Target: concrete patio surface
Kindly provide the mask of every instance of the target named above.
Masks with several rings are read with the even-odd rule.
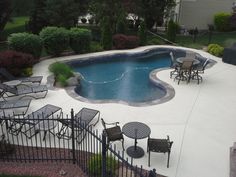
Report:
[[[168,134],[173,142],[174,141],[170,158],[170,167],[166,168],[167,154],[152,153],[151,158],[151,168],[148,167],[148,155],[146,152],[143,158],[133,160],[134,164],[141,165],[145,168],[149,169],[156,168],[158,173],[171,177],[229,177],[229,161],[230,147],[236,139],[236,66],[222,63],[221,59],[199,50],[194,50],[201,54],[218,62],[218,63],[211,68],[206,70],[203,76],[203,82],[199,85],[195,82],[186,83],[182,81],[179,85],[169,78],[170,69],[164,70],[157,73],[158,78],[174,87],[175,91],[175,97],[166,103],[142,107],[134,107],[122,104],[114,103],[109,103],[97,104],[79,101],[69,96],[65,90],[60,88],[49,90],[48,94],[45,99],[33,100],[28,111],[29,113],[38,109],[46,104],[52,104],[62,107],[64,113],[70,113],[71,107],[77,112],[84,107],[100,110],[102,118],[107,122],[119,121],[121,126],[130,121],[139,121],[148,125],[151,129],[151,137],[158,138],[165,138]],[[115,52],[126,52],[124,51],[109,51],[92,54],[55,58],[44,60],[34,66],[33,70],[35,75],[44,75],[43,83],[46,83],[49,74],[48,67],[53,62],[76,58],[108,54]],[[134,140],[129,138],[125,137],[125,148],[134,144]],[[147,139],[138,140],[138,146],[142,147],[146,150]],[[158,47],[156,46],[150,46],[148,47],[143,47],[132,50],[127,50],[127,52],[141,51],[148,48]],[[100,121],[95,127],[100,131],[103,129]],[[121,150],[121,143],[117,142],[117,148]],[[162,46],[166,48],[171,46]]]

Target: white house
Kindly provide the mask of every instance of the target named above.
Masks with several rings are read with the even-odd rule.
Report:
[[[233,12],[232,8],[235,1],[236,0],[176,0],[177,4],[175,12],[176,12],[176,19],[177,23],[183,26],[188,29],[191,29],[196,27],[199,29],[208,29],[208,24],[213,24],[214,15],[217,13],[222,12],[229,12],[229,13]]]

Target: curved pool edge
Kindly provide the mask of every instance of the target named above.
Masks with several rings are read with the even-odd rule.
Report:
[[[66,91],[68,95],[77,100],[84,102],[98,104],[116,103],[120,104],[129,105],[127,106],[141,107],[155,105],[159,104],[164,103],[172,99],[175,95],[175,91],[173,87],[167,83],[157,78],[156,74],[161,71],[169,69],[170,68],[164,68],[160,69],[156,69],[150,72],[149,77],[151,81],[152,82],[159,87],[160,87],[166,90],[166,95],[161,98],[156,100],[139,103],[130,102],[126,102],[121,100],[94,100],[83,97],[77,94],[75,91],[76,86],[70,87],[65,88]]]

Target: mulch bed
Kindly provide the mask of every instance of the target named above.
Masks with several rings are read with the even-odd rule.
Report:
[[[47,177],[88,177],[87,173],[84,173],[82,169],[86,169],[86,165],[88,161],[92,154],[88,152],[82,151],[78,151],[80,150],[75,151],[76,159],[76,164],[72,164],[72,154],[70,149],[48,148],[42,148],[19,146],[15,146],[15,150],[14,153],[5,157],[0,157],[0,174],[26,175],[34,176]],[[132,172],[127,173],[122,175],[123,170],[120,168],[118,176],[125,176],[130,174],[133,176]],[[143,170],[144,174],[148,174],[146,170]],[[163,177],[165,176],[157,175],[157,177]],[[25,157],[29,158],[25,161]],[[66,160],[60,160],[64,158]]]

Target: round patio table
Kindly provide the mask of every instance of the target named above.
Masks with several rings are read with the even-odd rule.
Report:
[[[150,128],[145,124],[140,122],[129,122],[122,127],[122,131],[124,135],[135,140],[134,145],[127,148],[127,153],[130,157],[135,158],[139,158],[143,156],[144,155],[144,151],[141,147],[137,146],[137,139],[143,139],[149,136],[151,132]]]
[[[193,65],[197,65],[201,62],[199,60],[191,58],[183,57],[179,57],[181,58],[177,58],[176,61],[181,64],[185,61],[193,61]]]

